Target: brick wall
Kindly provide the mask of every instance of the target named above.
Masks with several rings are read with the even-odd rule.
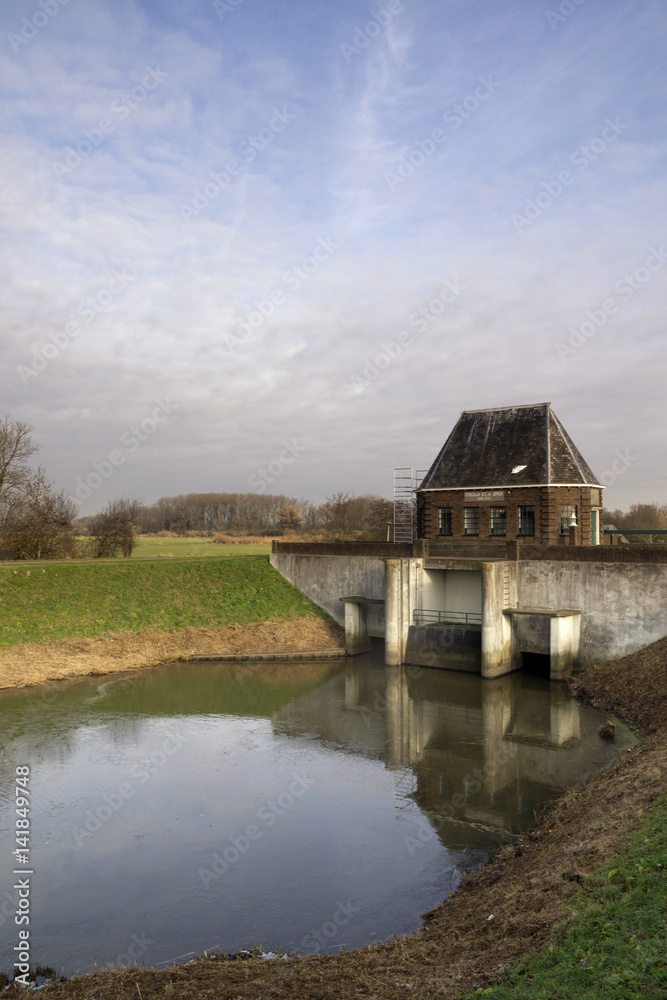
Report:
[[[531,539],[535,544],[555,546],[569,544],[569,536],[560,535],[559,509],[561,505],[577,505],[578,523],[576,541],[578,545],[591,545],[591,508],[599,504],[599,489],[588,487],[573,486],[569,487],[513,487],[503,491],[503,499],[465,500],[465,490],[427,492],[422,494],[424,505],[424,537],[435,540],[439,538],[438,529],[438,508],[443,507],[452,507],[453,538],[464,538],[464,532],[464,507],[479,507],[479,539],[500,537],[491,535],[490,510],[491,506],[506,507],[506,540],[523,536],[518,536],[518,512],[520,506],[533,506],[535,510],[535,534]]]

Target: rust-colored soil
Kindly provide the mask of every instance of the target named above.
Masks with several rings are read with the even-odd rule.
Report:
[[[344,647],[344,630],[334,622],[316,618],[295,619],[218,628],[189,628],[169,633],[148,629],[101,638],[68,639],[50,643],[25,644],[0,650],[0,688],[35,685],[50,680],[134,670],[155,665],[166,660],[193,655],[209,655],[235,653],[272,653],[318,651]]]
[[[312,1000],[370,997],[454,998],[493,981],[527,952],[542,948],[571,918],[569,904],[579,879],[616,852],[651,810],[651,805],[667,788],[667,731],[664,693],[667,674],[667,638],[632,657],[594,669],[576,679],[578,694],[641,725],[648,734],[640,745],[624,753],[613,766],[566,795],[533,828],[502,850],[493,863],[473,873],[450,899],[431,914],[424,929],[417,934],[379,946],[337,956],[296,958],[288,961],[232,961],[214,957],[159,972],[139,969],[105,972],[49,986],[42,991],[43,997],[118,1000],[172,998],[228,998],[238,1000],[284,997]]]

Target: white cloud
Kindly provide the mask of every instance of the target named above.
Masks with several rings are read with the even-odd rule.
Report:
[[[613,506],[663,498],[665,446],[657,431],[665,371],[664,324],[667,268],[660,270],[563,365],[556,344],[663,240],[660,211],[665,202],[662,56],[667,17],[660,3],[641,10],[610,0],[603,25],[589,4],[555,31],[528,0],[507,9],[481,2],[472,16],[464,4],[407,6],[369,46],[346,62],[340,47],[367,18],[356,4],[311,8],[285,3],[278,19],[269,1],[243,5],[221,24],[207,3],[190,7],[74,0],[14,54],[8,41],[1,56],[0,239],[5,409],[35,425],[43,463],[62,487],[107,453],[126,428],[146,413],[156,395],[171,396],[180,407],[109,486],[109,493],[131,491],[150,499],[185,491],[246,488],[248,474],[271,458],[281,438],[307,431],[308,451],[286,474],[280,489],[317,500],[335,488],[388,493],[393,465],[429,465],[461,409],[549,399],[594,469],[606,469],[616,448],[650,441],[645,454],[615,486]],[[408,348],[362,393],[351,393],[345,383],[404,329],[415,335]],[[446,279],[467,283],[468,291],[420,333],[409,317],[436,295]],[[81,324],[80,334],[27,384],[16,371],[72,322]],[[231,352],[224,336],[277,289],[286,295],[253,335]],[[583,171],[571,156],[598,137],[608,117],[628,124]],[[519,233],[511,220],[565,171],[574,177]],[[430,138],[435,128],[447,135],[392,191],[385,175]],[[52,163],[96,131],[104,118],[114,126],[71,170],[57,177]],[[283,278],[330,236],[340,246],[294,289]],[[88,297],[105,299],[115,272],[133,276],[90,321],[80,314]],[[234,160],[238,163],[217,195],[210,186],[199,210],[185,222],[182,209]],[[0,37],[8,37],[32,6],[0,10]],[[150,68],[168,74],[144,94],[137,90]],[[286,109],[293,120],[271,133],[274,109]],[[474,94],[484,78],[497,84],[475,107]]]

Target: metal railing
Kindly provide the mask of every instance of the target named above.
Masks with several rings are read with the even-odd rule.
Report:
[[[606,526],[603,526],[602,530],[603,534],[616,535],[667,535],[667,529],[613,529]]]
[[[423,609],[414,609],[413,614],[413,624],[417,625],[422,624],[482,625],[482,617],[481,612],[473,612],[443,611]]]

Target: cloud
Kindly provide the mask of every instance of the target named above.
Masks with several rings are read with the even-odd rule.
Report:
[[[7,411],[33,424],[46,470],[65,489],[152,407],[157,396],[173,398],[179,408],[109,483],[109,495],[131,491],[151,500],[178,492],[245,489],[250,472],[271,460],[281,440],[301,433],[309,449],[281,478],[281,490],[318,501],[335,488],[389,494],[393,465],[429,465],[461,409],[549,399],[593,468],[607,468],[616,448],[649,441],[651,461],[637,462],[613,488],[612,506],[659,499],[665,447],[657,431],[665,361],[662,338],[667,270],[660,269],[625,302],[613,288],[665,239],[659,209],[665,202],[662,55],[667,18],[661,3],[638,8],[610,0],[602,23],[595,5],[584,5],[556,30],[528,0],[506,9],[493,5],[406,6],[348,60],[341,49],[383,8],[317,5],[244,3],[221,22],[210,4],[69,2],[16,52],[8,39],[34,11],[30,4],[0,10],[0,117],[3,397]],[[610,295],[620,299],[617,312],[564,365],[556,346]],[[405,330],[413,336],[408,346],[363,392],[350,392],[349,380]],[[433,301],[448,280],[464,282],[468,290],[420,330],[410,317]],[[32,378],[19,375],[74,322],[81,330]],[[333,240],[338,248],[301,280],[293,279],[321,241]],[[263,302],[262,322],[234,348],[229,343]],[[599,143],[608,120],[623,122],[614,139]],[[518,228],[512,218],[534,216]]]

